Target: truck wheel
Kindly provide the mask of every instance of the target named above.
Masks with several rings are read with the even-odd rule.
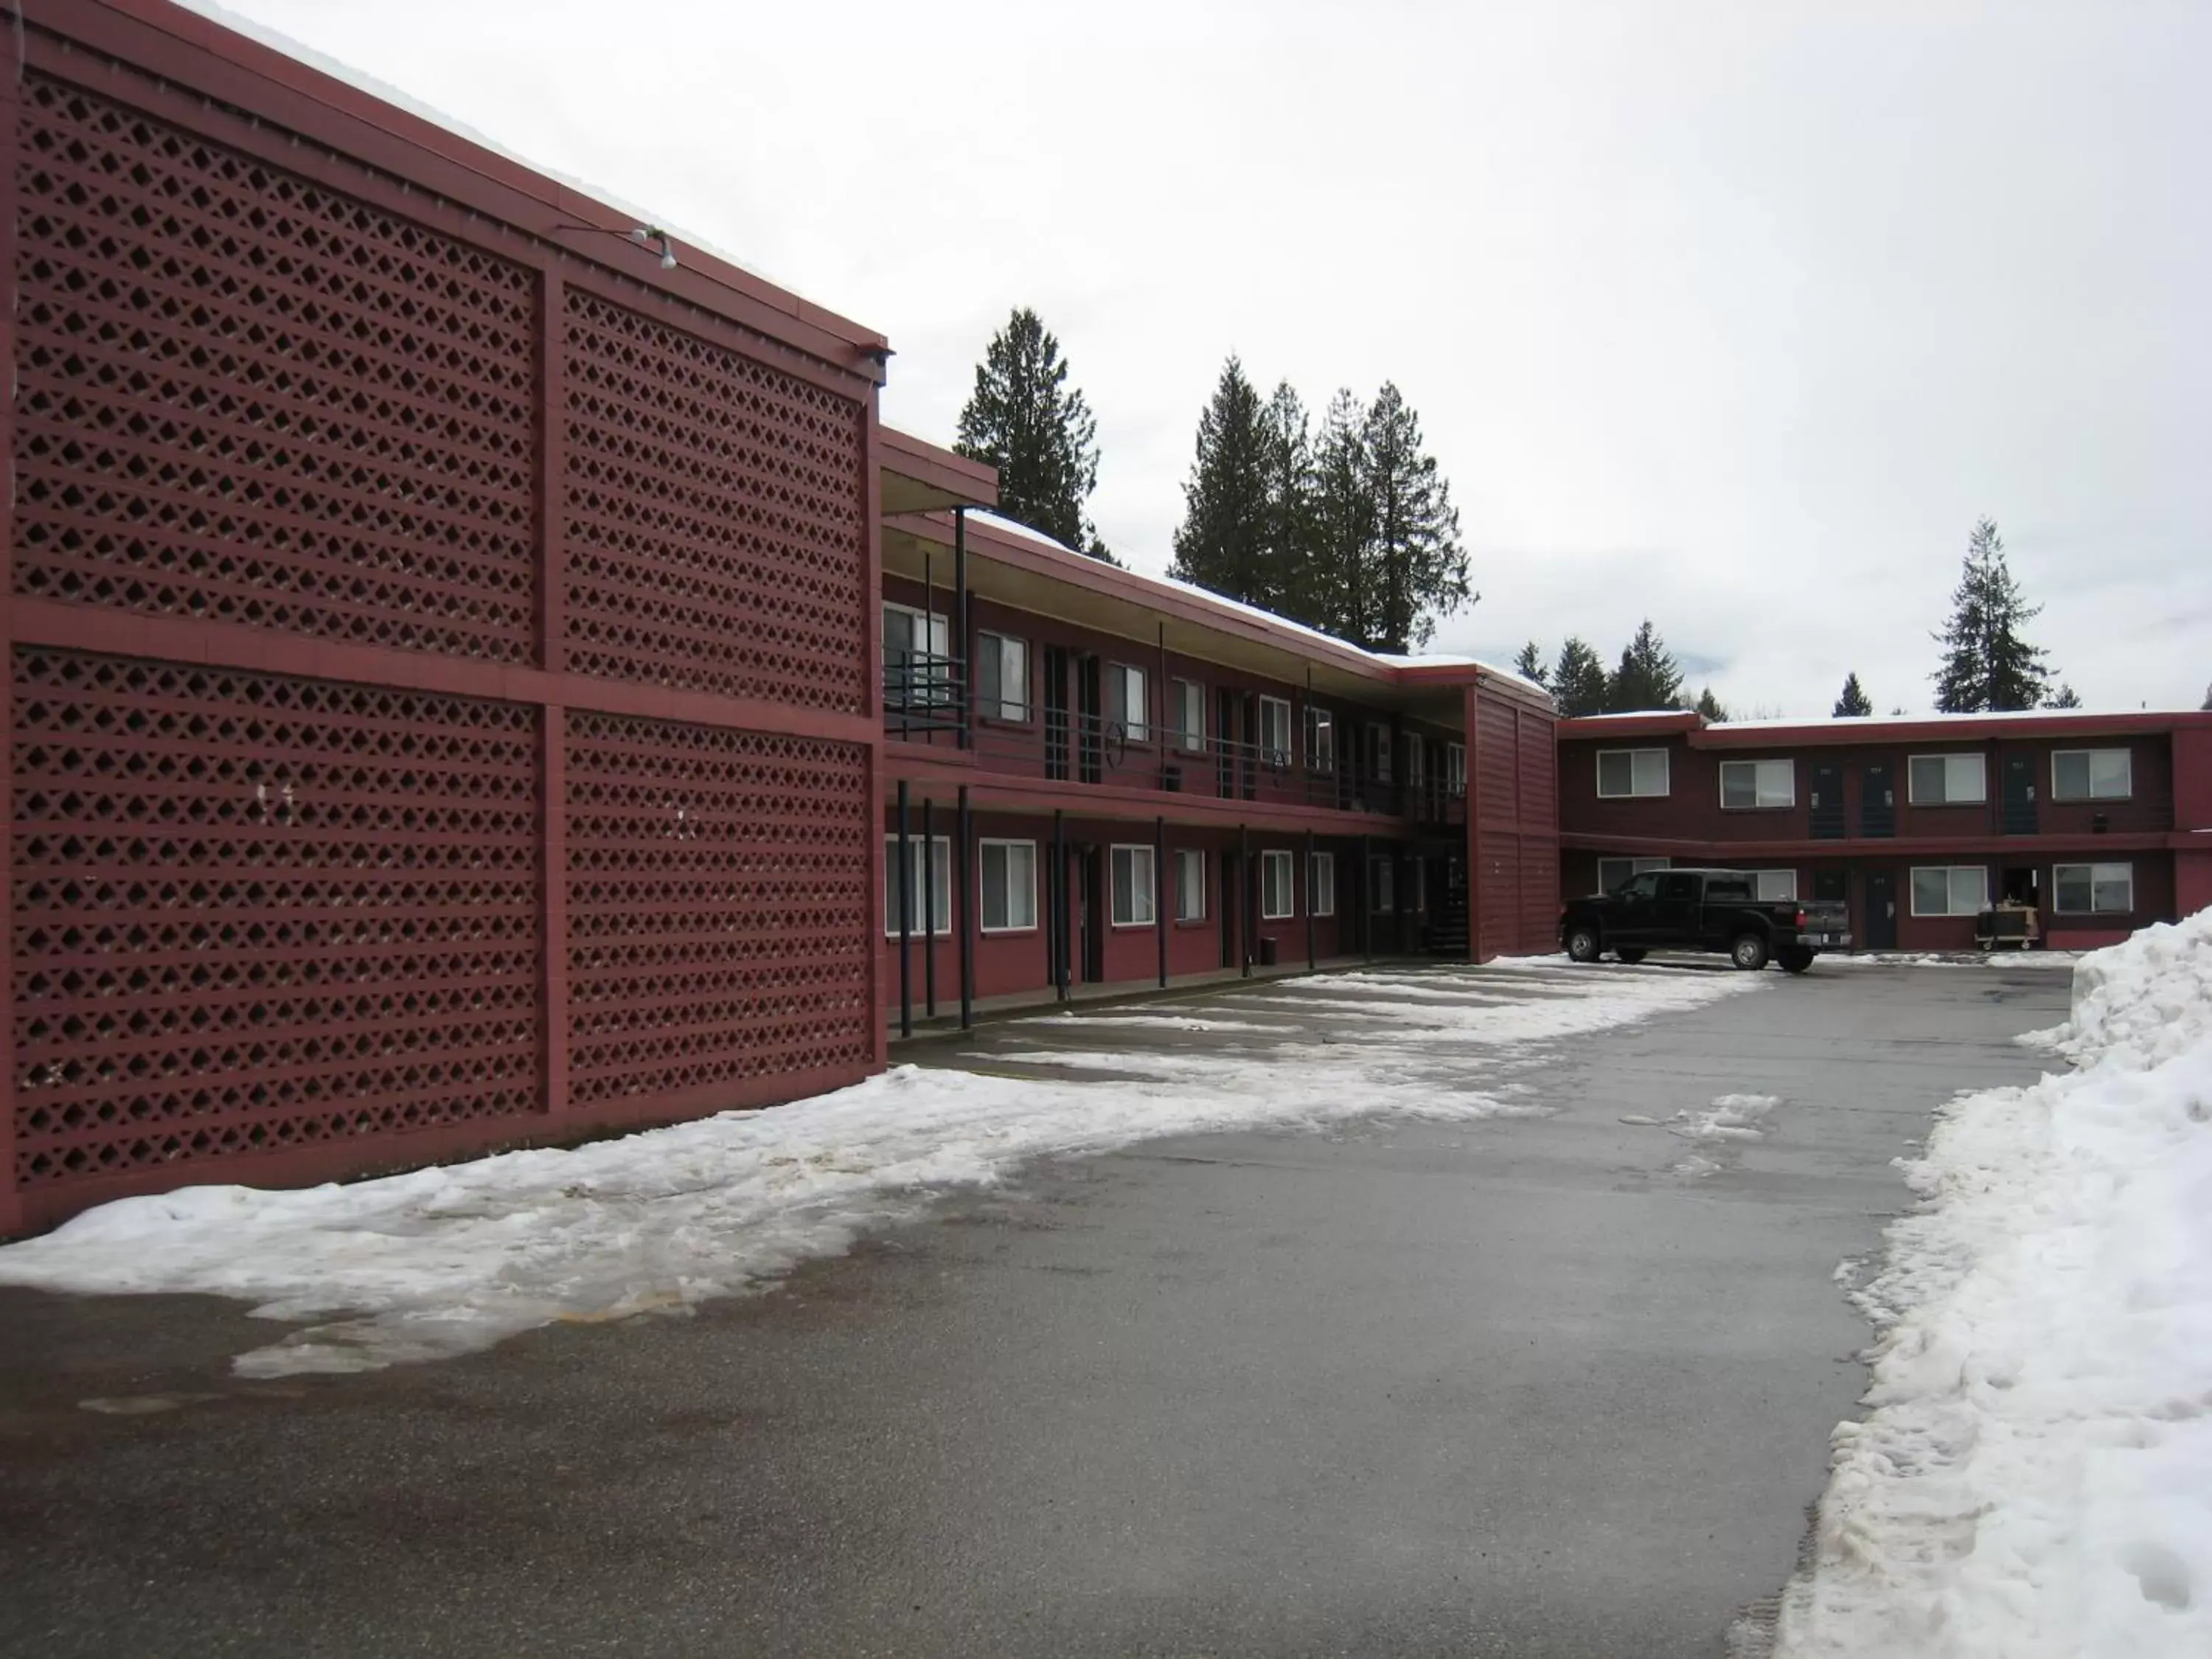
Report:
[[[1647,952],[1644,948],[1628,947],[1617,950],[1615,953],[1620,962],[1625,964],[1634,965],[1645,959]]]
[[[1809,948],[1796,947],[1781,951],[1777,958],[1782,967],[1789,973],[1795,975],[1805,973],[1813,963],[1816,953]]]
[[[1753,971],[1763,969],[1768,963],[1769,950],[1766,939],[1756,933],[1746,933],[1737,936],[1732,943],[1731,956],[1735,965],[1741,969]]]
[[[1600,940],[1595,930],[1587,925],[1577,925],[1569,933],[1566,943],[1567,953],[1573,961],[1583,963],[1595,963],[1599,957],[1601,948]]]

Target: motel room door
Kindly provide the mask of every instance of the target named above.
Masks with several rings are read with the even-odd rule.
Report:
[[[1880,950],[1896,949],[1898,939],[1896,878],[1893,870],[1869,871],[1865,880],[1865,916],[1861,943],[1867,948]]]

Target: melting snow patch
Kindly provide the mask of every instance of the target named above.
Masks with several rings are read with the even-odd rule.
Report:
[[[2072,1017],[2039,1044],[2075,1067],[2032,1085],[1966,1095],[1948,1106],[1907,1178],[1925,1205],[1889,1227],[1886,1262],[1857,1299],[1880,1328],[1866,1419],[1838,1426],[1809,1565],[1785,1595],[1778,1654],[1784,1659],[2202,1659],[2212,1651],[2212,912],[2086,957],[2075,969]]]
[[[1665,1125],[1670,1133],[1687,1139],[1701,1140],[1756,1140],[1764,1137],[1760,1121],[1779,1102],[1779,1097],[1749,1094],[1732,1094],[1717,1097],[1709,1107],[1695,1112],[1683,1111]]]

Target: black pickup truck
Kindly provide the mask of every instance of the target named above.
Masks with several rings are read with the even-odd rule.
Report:
[[[1850,946],[1848,913],[1841,901],[1758,900],[1754,877],[1748,872],[1716,869],[1679,869],[1638,873],[1608,894],[1571,901],[1562,914],[1561,941],[1572,960],[1589,963],[1609,950],[1623,963],[1638,963],[1651,949],[1727,952],[1740,969],[1756,971],[1773,960],[1791,973],[1805,972],[1820,950]]]

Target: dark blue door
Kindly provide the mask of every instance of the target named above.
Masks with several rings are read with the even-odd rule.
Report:
[[[1862,774],[1860,827],[1862,836],[1873,838],[1893,837],[1896,823],[1895,807],[1896,775],[1893,762],[1868,763]]]
[[[1866,879],[1866,916],[1863,933],[1865,944],[1871,949],[1894,949],[1898,939],[1895,879],[1893,871],[1870,872]]]
[[[2033,760],[2030,755],[2016,755],[2006,757],[2002,769],[2002,832],[2008,835],[2034,835],[2038,829]]]
[[[1847,833],[1841,767],[1834,763],[1821,763],[1811,767],[1810,793],[1808,801],[1810,833],[1814,838],[1840,839]]]

